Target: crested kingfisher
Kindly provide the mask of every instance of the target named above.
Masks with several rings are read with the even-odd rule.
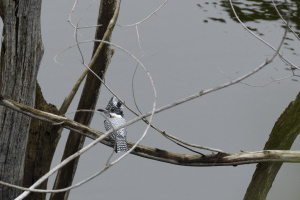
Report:
[[[116,128],[126,123],[126,121],[123,117],[123,110],[122,112],[123,107],[122,103],[115,97],[112,97],[107,106],[105,109],[98,109],[98,111],[103,112],[107,118],[104,122],[104,126],[107,132],[109,130],[112,128]],[[128,128],[124,127],[114,132],[109,135],[110,141],[113,146],[116,153],[121,152],[127,152],[128,150],[126,137],[127,135],[127,129]]]

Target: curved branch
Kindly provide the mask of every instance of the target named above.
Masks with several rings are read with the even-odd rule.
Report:
[[[132,153],[132,154],[146,158],[177,165],[190,166],[196,166],[200,167],[207,166],[234,166],[239,165],[273,161],[280,162],[300,162],[300,151],[284,151],[268,150],[253,152],[244,152],[232,154],[225,153],[211,154],[203,156],[199,155],[183,154],[175,153],[164,150],[138,145]],[[6,98],[0,95],[0,104],[29,116],[66,128],[86,136],[92,139],[96,139],[103,135],[103,133],[90,128],[67,118],[38,110]],[[127,126],[140,120],[149,114],[146,114],[127,122],[124,126]],[[111,146],[110,141],[105,138],[100,142],[108,146]],[[129,147],[131,147],[135,144],[129,142]]]
[[[101,1],[99,9],[99,14],[97,24],[102,24],[103,26],[97,28],[95,35],[95,39],[103,39],[110,40],[110,33],[113,28],[118,16],[120,7],[121,0],[117,4],[117,0],[109,0],[107,1]],[[98,99],[101,86],[101,82],[92,74],[88,72],[86,79],[80,99],[78,105],[77,109],[85,109],[94,110]],[[110,61],[112,53],[109,45],[104,45],[103,43],[99,43],[95,42],[93,50],[93,56],[89,64],[91,69],[99,76],[103,78]],[[79,157],[75,157],[68,165],[58,171],[53,188],[55,189],[67,187],[67,186],[71,185],[76,171],[77,165],[79,161]],[[72,128],[67,140],[62,158],[64,160],[78,151],[83,145],[86,138],[82,135],[76,134],[76,130],[72,131]],[[89,125],[93,117],[93,113],[76,113],[73,120],[82,124]],[[53,194],[50,197],[51,200],[58,199],[63,199],[68,197],[69,193],[65,192],[67,193]],[[23,196],[24,198],[27,194],[25,192]],[[32,188],[35,184],[31,186]]]
[[[234,166],[241,164],[247,164],[259,162],[281,161],[288,162],[300,162],[300,151],[291,151],[267,150],[263,150],[265,151],[249,152],[244,152],[236,154],[225,154],[221,155],[213,154],[215,158],[213,159],[218,159],[219,161],[223,161],[224,165],[225,167],[225,163],[228,162],[234,161],[237,163]],[[73,189],[82,185],[82,183],[81,182],[73,186],[67,188],[55,190],[32,189],[11,184],[1,181],[0,180],[0,184],[21,190],[34,192],[47,193],[56,193],[65,192],[71,189]],[[212,165],[215,166],[220,166],[219,162],[218,165]],[[208,166],[212,166],[210,165],[205,165]],[[100,172],[98,174],[102,172],[100,170]],[[244,162],[247,161],[247,163]]]
[[[277,49],[257,35],[252,31],[241,21],[236,12],[234,8],[234,6],[232,2],[232,0],[229,0],[231,7],[232,10],[236,18],[239,22],[244,28],[246,30],[252,35],[260,41],[262,42],[274,51],[277,51]],[[286,59],[282,54],[278,52],[279,57],[286,63],[293,67],[294,68],[298,69],[299,71],[300,67],[298,66],[297,66],[291,62]]]
[[[159,11],[168,1],[169,0],[165,0],[160,6],[145,18],[141,20],[138,22],[132,24],[124,25],[119,25],[117,26],[123,27],[127,27],[136,26],[146,21],[147,20]]]

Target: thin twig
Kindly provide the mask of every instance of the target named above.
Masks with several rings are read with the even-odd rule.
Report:
[[[254,85],[247,83],[243,81],[242,81],[239,83],[250,87],[265,87],[275,82],[278,82],[283,80],[288,79],[296,75],[293,75],[295,74],[291,75],[281,78],[277,79],[270,78],[272,79],[272,80],[264,84],[260,85]],[[232,80],[233,78],[229,75],[224,72],[224,71],[219,68],[218,67],[219,72],[226,76],[228,78]]]
[[[158,12],[168,1],[169,0],[164,0],[166,1],[162,3],[158,8],[145,18],[143,19],[138,22],[132,24],[126,25],[117,25],[121,27],[126,27],[135,26],[140,24],[144,22],[150,18],[152,16]]]
[[[136,27],[136,32],[139,46],[141,50],[143,55],[145,54],[145,53],[141,45],[140,37],[138,29],[138,25],[134,26]]]
[[[241,21],[236,12],[233,5],[232,0],[229,0],[230,2],[231,7],[234,14],[236,18],[243,27],[252,35],[260,41],[262,42],[270,48],[275,51],[277,51],[272,45],[265,41],[260,37],[257,35],[252,31]],[[284,61],[290,65],[295,68],[300,69],[300,67],[297,66],[289,61],[280,53],[277,54],[284,60]]]
[[[300,42],[300,39],[297,34],[291,27],[287,25],[287,23],[281,14],[276,5],[274,1],[275,0],[272,0],[272,3],[278,15],[279,15],[281,19],[288,28]]]
[[[295,75],[291,75],[277,79],[273,79],[267,83],[262,85],[253,85],[248,83],[242,82],[240,83],[246,85],[250,87],[265,87],[275,82],[278,82],[283,80],[288,79],[294,76]]]
[[[117,128],[115,129],[118,130],[126,126],[128,126],[133,123],[151,115],[152,117],[154,113],[158,113],[176,106],[178,105],[186,102],[199,97],[219,90],[235,84],[238,83],[243,80],[254,74],[272,62],[272,61],[276,56],[283,42],[281,42],[279,47],[275,53],[271,58],[271,59],[267,60],[258,67],[253,70],[250,72],[236,79],[219,86],[209,89],[200,91],[200,92],[185,98],[178,101],[162,107],[140,116],[132,120]],[[80,155],[86,151],[104,138],[114,130],[111,130],[102,135],[94,141],[78,152],[74,154],[65,160],[61,163],[63,165]],[[9,101],[7,106],[9,107],[11,103]],[[137,143],[133,146],[136,147]],[[3,98],[2,96],[2,101],[0,102],[3,102]],[[35,183],[34,185],[31,187],[34,187]],[[123,156],[119,157],[122,158]],[[50,170],[49,173],[51,173]],[[284,36],[283,39],[284,41]],[[20,111],[22,110],[17,110]]]
[[[66,49],[64,49],[61,53],[67,50],[68,49],[78,45],[78,44],[82,44],[96,41],[101,42],[112,45],[113,46],[121,50],[126,53],[134,59],[144,70],[148,75],[149,79],[151,77],[148,71],[141,61],[126,49],[114,43],[101,40],[85,40],[87,41],[82,41],[70,46]],[[224,153],[224,151],[217,149],[212,148],[199,145],[191,144],[187,142],[177,138],[176,137],[166,133],[166,132],[158,128],[151,124],[151,127],[158,131],[165,136],[168,136],[168,138],[171,138],[188,146],[194,147],[196,148],[203,149],[215,152]],[[122,103],[126,108],[137,116],[139,116],[139,114],[137,113],[132,109],[128,106],[126,104],[108,85],[96,74],[85,64],[85,67],[90,70],[90,72],[94,74],[103,84],[108,90],[111,94],[113,94],[116,98],[122,102]],[[149,123],[147,119],[145,118],[142,120],[148,124]]]
[[[135,95],[134,84],[134,80],[139,64],[138,62],[137,65],[135,68],[132,79],[131,83],[132,89],[133,98],[135,106],[139,113],[142,114],[142,112],[140,110],[138,105],[137,104]]]

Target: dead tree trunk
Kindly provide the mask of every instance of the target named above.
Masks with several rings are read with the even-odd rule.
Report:
[[[284,112],[281,115],[275,124],[268,140],[263,150],[289,150],[296,138],[299,134],[300,130],[300,92],[295,100],[296,101],[291,102]],[[272,162],[268,163],[261,163],[257,164],[255,172],[249,185],[246,193],[243,200],[265,200],[271,188],[276,176],[280,169],[283,163],[281,162]]]
[[[86,78],[86,80],[77,109],[79,110],[82,109],[94,110],[97,102],[101,86],[100,80],[93,74],[89,72]],[[97,23],[103,25],[96,28],[95,40],[103,39],[113,17],[117,6],[117,0],[104,0],[106,1],[101,1]],[[96,41],[94,45],[93,58],[96,56],[94,61],[89,64],[91,69],[103,80],[105,73],[110,61],[112,55],[112,51],[109,44],[105,44],[99,53],[96,52],[100,43]],[[59,170],[57,175],[53,189],[58,189],[67,187],[71,185],[76,171],[79,158],[77,158]],[[76,152],[81,149],[83,145],[86,137],[72,131],[71,130],[67,141],[62,159],[63,160]],[[75,121],[88,126],[92,119],[94,113],[84,112],[78,112],[75,114],[74,121]],[[51,193],[50,200],[64,200],[68,199],[69,192],[63,192],[59,193]],[[110,36],[105,40],[110,41]],[[113,30],[114,24],[112,28]]]
[[[50,123],[44,122],[40,120],[32,118],[29,133],[27,144],[25,160],[23,183],[23,187],[29,187],[37,181],[41,177],[49,171],[51,164],[58,142],[60,138],[60,134],[56,132],[61,127],[57,126],[54,126]],[[53,104],[48,104],[44,98],[40,87],[37,83],[36,89],[35,108],[51,113],[59,114],[57,109]],[[46,193],[31,193],[24,199],[29,200],[46,200]],[[48,180],[46,180],[37,188],[42,189],[46,189],[47,187]]]
[[[43,46],[41,36],[40,13],[41,15],[41,1],[35,0],[20,1],[6,0],[0,0],[0,14],[3,21],[3,26],[0,68],[0,93],[19,102],[30,106],[34,106],[36,83],[37,75],[43,53]],[[0,180],[18,185],[23,185],[23,179],[24,159],[28,134],[31,118],[20,113],[11,110],[1,106],[0,109]],[[0,200],[6,200],[15,198],[21,191],[0,185]]]

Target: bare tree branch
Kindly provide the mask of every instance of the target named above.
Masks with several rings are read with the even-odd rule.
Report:
[[[219,154],[212,154],[204,156],[195,155],[179,154],[173,153],[158,149],[141,146],[138,146],[132,153],[136,155],[148,158],[179,165],[190,166],[222,166],[248,164],[262,162],[276,161],[281,162],[300,162],[300,151],[278,151],[270,150],[254,152],[243,152],[235,154],[225,154],[227,153]],[[70,129],[75,130],[79,133],[84,134],[96,140],[95,142],[99,141],[108,135],[111,132],[108,132],[104,135],[100,132],[94,130],[66,118],[58,116],[34,109],[28,106],[26,106],[0,96],[0,104],[25,114],[32,117],[62,126]],[[79,152],[71,156],[74,158],[82,153]],[[123,126],[126,126],[133,122],[138,120],[132,120]],[[102,143],[110,145],[108,141],[102,140]],[[61,192],[66,190],[59,190],[57,191],[47,191],[50,192]],[[132,146],[131,142],[128,146]],[[40,192],[43,190],[35,190]],[[68,158],[70,162],[71,159]],[[142,117],[138,118],[141,119]]]
[[[288,28],[300,42],[300,39],[297,34],[287,23],[287,22],[283,17],[277,7],[274,1],[275,0],[272,0],[272,3],[277,13],[281,19]]]
[[[262,42],[270,48],[275,51],[277,51],[277,49],[275,48],[270,44],[254,33],[253,31],[249,30],[245,24],[241,21],[236,12],[233,5],[232,0],[230,0],[230,4],[233,12],[236,18],[239,22],[244,28],[245,29],[252,35],[260,41]],[[296,66],[296,65],[289,61],[280,53],[278,53],[278,54],[282,60],[294,68],[299,69],[300,69],[300,67]]]
[[[97,28],[95,35],[95,39],[105,39],[110,40],[112,30],[114,27],[118,17],[120,6],[120,0],[118,4],[116,0],[109,0],[107,1],[101,1],[99,11],[99,15],[97,24],[102,24],[103,26]],[[96,105],[100,90],[101,82],[92,73],[88,73],[81,97],[77,109],[87,109],[94,110]],[[107,68],[109,64],[111,58],[112,52],[109,45],[105,45],[105,47],[103,43],[94,42],[93,56],[89,65],[93,72],[94,70],[98,76],[104,77]],[[79,158],[77,157],[76,159],[71,161],[68,165],[63,168],[59,170],[53,187],[54,189],[63,188],[71,185],[75,174]],[[77,132],[71,131],[68,138],[63,155],[62,160],[64,160],[82,148],[85,140],[84,136],[75,133]],[[89,125],[92,119],[93,113],[88,113],[76,113],[74,119],[76,121],[82,124]],[[67,193],[53,194],[50,197],[51,200],[59,199],[68,197],[69,192],[65,192]],[[75,29],[76,34],[77,29]]]
[[[281,161],[283,157],[279,156],[278,151],[266,151],[252,154],[251,152],[245,152],[234,154],[223,153],[204,155],[206,156],[196,155],[182,154],[174,153],[159,149],[139,145],[132,153],[139,156],[173,164],[188,166],[220,166],[237,165],[271,161]],[[92,129],[88,127],[67,118],[48,113],[34,109],[28,106],[17,103],[2,96],[0,96],[0,104],[7,107],[32,117],[55,124],[84,135],[92,139],[98,139],[101,135],[103,138],[103,133]],[[292,152],[293,156],[284,154],[284,158],[284,162],[299,162],[299,156],[297,151],[288,151]],[[127,126],[140,120],[145,117],[151,114],[148,113],[129,121],[123,125]],[[106,139],[105,139],[100,142],[108,146],[111,146],[110,142]],[[133,147],[133,144],[129,142],[129,147]],[[123,127],[121,125],[117,130]],[[284,152],[279,152],[280,154]],[[105,135],[107,135],[108,131]]]
[[[226,166],[231,165],[235,166],[245,164],[260,163],[273,161],[271,162],[289,162],[300,163],[300,151],[268,150],[263,151],[249,152],[245,152],[233,154],[225,154],[221,155],[217,154],[212,154],[210,158],[207,156],[206,164],[200,165],[189,165],[192,166]],[[0,184],[4,185],[21,190],[34,192],[49,193],[58,193],[68,191],[80,186],[87,181],[84,180],[70,187],[62,189],[54,190],[31,189],[7,183],[0,181]],[[98,175],[102,173],[103,170],[102,170],[87,180],[90,180]],[[195,161],[199,161],[196,157]],[[21,199],[20,197],[15,200]]]
[[[116,24],[121,27],[126,27],[135,26],[140,24],[144,22],[150,18],[152,16],[158,12],[168,1],[169,0],[165,0],[159,7],[145,18],[143,19],[138,22],[132,24],[126,25],[122,25]]]
[[[278,55],[280,47],[281,47],[285,38],[285,35],[284,35],[281,42],[279,46],[272,57],[264,62],[260,66],[256,68],[244,75],[216,87],[205,90],[201,90],[201,91],[188,97],[184,98],[180,100],[165,106],[158,109],[156,109],[155,113],[157,113],[163,111],[181,104],[199,97],[219,90],[238,83],[242,81],[256,73],[265,67],[272,62],[274,58]],[[81,45],[81,43],[85,43],[93,41],[97,41],[109,44],[125,52],[132,57],[140,64],[142,64],[138,59],[127,50],[120,46],[111,42],[109,42],[101,40],[90,40],[88,41],[83,41],[79,42]],[[112,94],[113,94],[123,103],[125,107],[138,116],[138,114],[126,105],[124,101],[123,101],[109,88],[104,84]],[[206,149],[211,151],[222,152],[221,150],[205,147],[198,145],[191,145],[198,148]],[[70,48],[79,44],[77,43],[76,44],[69,47]],[[177,140],[176,139],[177,138],[172,138],[174,136],[169,136],[173,139]],[[147,124],[147,120],[143,120],[146,122]],[[161,131],[162,133],[165,131]],[[150,114],[146,116],[148,116],[151,114],[147,113]],[[190,143],[189,146],[191,146]]]

